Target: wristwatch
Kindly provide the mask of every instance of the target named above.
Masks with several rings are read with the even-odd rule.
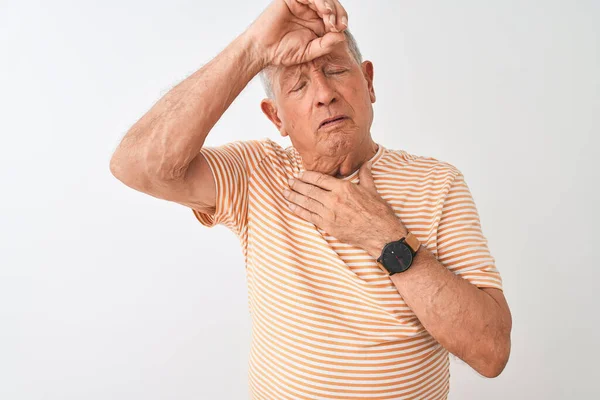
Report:
[[[385,245],[380,256],[377,260],[377,264],[382,271],[391,276],[396,273],[404,272],[409,269],[412,264],[415,255],[421,245],[419,241],[412,233],[408,232],[406,236],[396,241],[390,242]]]

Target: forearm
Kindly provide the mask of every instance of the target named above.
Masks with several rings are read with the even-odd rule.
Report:
[[[188,165],[199,153],[209,132],[227,109],[249,82],[263,68],[264,63],[255,47],[255,42],[248,29],[233,41],[221,52],[207,64],[166,93],[145,115],[131,127],[114,153],[111,162],[111,169],[117,174],[142,174],[163,179],[176,179],[184,174]]]
[[[407,271],[391,275],[391,279],[406,303],[413,311],[427,331],[446,349],[463,360],[484,376],[493,377],[498,375],[506,364],[510,351],[510,332],[512,323],[507,304],[501,304],[491,295],[455,274],[438,261],[432,252],[422,245],[415,256],[412,265]],[[366,250],[374,257],[378,257],[385,243],[396,240],[405,235],[404,228],[395,224],[383,235],[382,239],[365,246]]]
[[[422,245],[415,257],[412,265],[407,272],[392,275],[391,279],[406,303],[415,313],[424,327],[437,341],[449,351],[463,360],[484,376],[493,377],[501,372],[507,360],[510,346],[508,325],[505,313],[496,300],[484,291],[453,273],[437,260],[434,254]]]

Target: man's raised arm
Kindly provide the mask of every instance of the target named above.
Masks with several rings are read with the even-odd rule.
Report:
[[[129,186],[141,191],[151,190],[156,180],[177,180],[183,176],[191,162],[199,153],[209,132],[227,109],[252,78],[263,68],[264,62],[260,55],[250,32],[246,31],[239,36],[211,61],[169,91],[131,127],[114,153],[110,162],[110,168],[113,175]]]
[[[274,0],[248,28],[207,64],[166,93],[157,103],[130,128],[115,151],[110,162],[110,169],[113,175],[128,186],[156,197],[174,201],[197,209],[210,210],[215,206],[215,188],[211,171],[200,151],[209,132],[234,100],[254,76],[267,66],[290,65],[306,62],[330,52],[337,43],[346,39],[341,31],[346,28],[347,15],[337,0],[316,0],[307,5],[295,0]],[[337,19],[333,19],[331,14],[337,15]]]

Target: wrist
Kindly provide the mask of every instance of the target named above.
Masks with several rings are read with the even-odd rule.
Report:
[[[249,64],[252,70],[257,74],[270,64],[269,63],[261,46],[261,39],[256,34],[251,26],[238,37],[241,48],[244,53],[247,54]]]
[[[255,62],[259,65],[261,70],[267,67],[271,64],[271,60],[269,58],[267,48],[265,44],[265,39],[260,28],[256,27],[256,22],[249,26],[246,30],[243,35],[245,36],[247,47],[253,58]]]
[[[406,236],[408,232],[404,229],[399,227],[389,231],[380,235],[373,239],[365,246],[365,250],[375,259],[379,258],[385,245],[391,242],[400,240],[401,238]]]

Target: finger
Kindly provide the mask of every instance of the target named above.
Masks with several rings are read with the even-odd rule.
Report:
[[[335,26],[338,32],[343,32],[348,26],[348,14],[345,8],[340,4],[339,0],[326,0],[332,3],[335,8],[334,13],[335,11],[336,22]]]
[[[324,208],[323,204],[311,198],[294,191],[284,191],[284,197],[289,201],[310,211],[314,213],[320,214]]]
[[[335,5],[329,0],[322,0],[324,5],[328,12],[324,16],[323,20],[325,25],[329,27],[329,31],[335,32],[339,32],[339,30],[336,26],[337,18]]]
[[[339,179],[333,177],[329,175],[324,174],[314,171],[307,170],[303,172],[296,178],[302,181],[313,185],[326,190],[333,190],[340,187],[345,182]],[[340,33],[336,34],[340,36]]]
[[[345,35],[340,32],[327,32],[323,37],[317,38],[313,40],[307,45],[304,62],[312,61],[314,59],[329,53],[334,49],[336,45],[344,41],[345,41]]]
[[[324,205],[327,200],[327,195],[329,192],[322,189],[312,184],[306,183],[301,180],[297,179],[290,179],[289,184],[290,188],[299,193],[310,198],[314,199],[320,203]]]
[[[325,3],[325,7],[329,10],[332,15],[329,16],[329,21],[331,25],[331,30],[334,32],[341,32],[348,27],[348,17],[347,13],[345,9],[339,2],[339,0],[323,0]]]
[[[332,0],[322,0],[323,6],[327,11],[326,13],[334,13],[336,12],[335,5]]]
[[[310,222],[320,227],[322,222],[322,218],[320,215],[313,213],[306,209],[298,205],[293,204],[289,202],[288,206],[293,213],[299,216],[305,220]]]
[[[308,7],[314,11],[322,18],[323,16],[332,12],[335,10],[331,4],[326,5],[324,0],[296,0],[297,2],[302,4]]]
[[[339,32],[336,26],[336,7],[332,0],[295,0],[304,5],[316,12],[319,17],[322,18],[327,31]]]

